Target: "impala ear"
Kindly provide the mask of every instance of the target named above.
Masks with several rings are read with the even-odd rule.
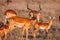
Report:
[[[51,17],[48,18],[52,19],[51,18],[55,19],[55,16]]]
[[[53,19],[55,19],[55,16],[53,16]]]
[[[49,17],[50,20],[52,17]]]

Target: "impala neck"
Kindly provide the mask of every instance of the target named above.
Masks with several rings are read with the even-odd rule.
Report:
[[[49,24],[49,29],[52,24],[54,19],[52,18],[51,17]]]
[[[32,23],[33,26],[36,22],[36,20],[33,20]]]

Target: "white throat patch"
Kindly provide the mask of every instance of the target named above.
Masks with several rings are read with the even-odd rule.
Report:
[[[6,18],[8,18],[7,15]]]

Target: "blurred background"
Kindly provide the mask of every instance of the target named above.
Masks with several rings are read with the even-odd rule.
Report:
[[[41,12],[41,18],[40,18],[40,22],[43,22],[46,23],[49,22],[50,19],[49,19],[49,17],[53,17],[54,16],[57,18],[54,21],[50,29],[49,29],[49,32],[48,32],[48,40],[60,40],[60,0],[28,0],[26,1],[26,0],[0,0],[0,21],[4,22],[4,18],[5,17],[4,14],[6,10],[8,10],[8,9],[13,9],[14,11],[16,11],[17,14],[18,14],[18,16],[22,17],[31,18],[29,17],[29,13],[27,8],[27,2],[28,2],[28,7],[33,10],[37,10],[38,11],[39,10],[39,4],[41,9],[40,11]],[[20,34],[21,32],[20,32],[20,28],[15,28],[11,33],[12,33],[13,37],[14,40],[20,40],[20,36],[21,34]],[[39,36],[39,37],[37,37],[37,40],[46,40],[46,38],[45,38],[46,36],[45,36],[45,31],[40,30],[37,32],[37,36]],[[7,40],[10,40],[10,37],[8,33],[8,37]],[[29,40],[34,40],[32,37],[31,38],[29,38]],[[29,29],[29,35],[32,35],[32,33],[31,34]],[[42,31],[42,32],[41,32]],[[24,37],[25,38],[25,37]],[[25,39],[24,40],[25,40]]]

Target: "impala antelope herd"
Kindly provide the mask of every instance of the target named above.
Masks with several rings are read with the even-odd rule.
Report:
[[[54,19],[55,19],[55,15],[54,17],[51,17],[50,21],[47,23],[43,23],[38,21],[40,20],[38,18],[41,14],[40,15],[38,11],[31,10],[30,14],[31,12],[33,13],[29,15],[35,15],[33,16],[32,17],[30,20],[29,18],[25,18],[17,16],[17,14],[14,10],[10,9],[8,9],[7,11],[6,9],[4,16],[5,14],[5,20],[4,25],[3,23],[0,27],[0,40],[2,40],[1,37],[5,35],[5,40],[6,40],[7,36],[6,38],[7,33],[8,33],[14,29],[14,26],[19,27],[21,28],[22,32],[22,37],[23,37],[25,30],[26,32],[26,40],[27,40],[28,36],[28,29],[32,28],[33,26],[34,28],[34,24],[36,28],[37,29],[33,30],[33,33],[34,37],[35,37],[38,30],[41,29],[46,29],[47,34],[48,32],[48,31],[50,28],[52,24]],[[34,17],[37,18],[38,20],[35,19],[34,21],[32,18]],[[8,25],[5,25],[7,21],[8,21]],[[12,39],[12,34],[11,37]],[[37,16],[36,17],[36,15],[37,15]]]

